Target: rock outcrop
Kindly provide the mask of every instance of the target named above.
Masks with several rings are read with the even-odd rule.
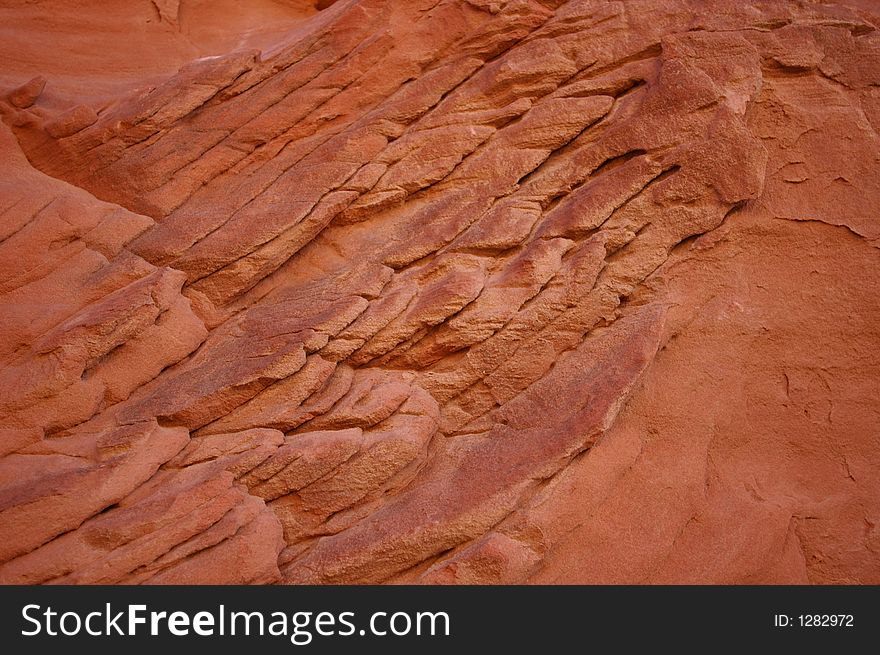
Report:
[[[0,399],[0,582],[6,583],[768,583],[880,583],[880,11],[872,2],[749,1],[452,0],[217,3],[117,0],[102,18],[79,6],[86,59],[22,47],[0,80]],[[62,6],[5,7],[16,40],[39,44],[53,24],[66,44],[75,40]],[[125,68],[101,46],[137,22]]]

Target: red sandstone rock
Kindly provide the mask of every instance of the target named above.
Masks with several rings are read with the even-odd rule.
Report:
[[[468,0],[213,3],[118,0],[102,5],[50,2],[4,8],[0,112],[0,583],[267,583],[880,582],[878,403],[880,396],[880,184],[880,13],[869,3]]]
[[[24,109],[32,106],[37,100],[45,87],[46,79],[41,76],[37,76],[13,91],[9,96],[9,102],[16,107]]]

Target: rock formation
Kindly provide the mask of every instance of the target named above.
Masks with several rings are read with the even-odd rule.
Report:
[[[115,0],[107,3],[4,2],[0,109],[0,583],[880,583],[880,7],[872,1],[371,0],[227,2]]]

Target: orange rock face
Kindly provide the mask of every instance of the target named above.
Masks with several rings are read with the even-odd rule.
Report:
[[[107,3],[5,3],[0,51],[0,583],[880,583],[880,12],[873,2],[506,0],[376,0],[227,2],[115,0]]]

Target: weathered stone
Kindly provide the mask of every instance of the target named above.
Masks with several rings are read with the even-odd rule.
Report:
[[[870,3],[851,0],[824,3],[542,0],[319,0],[190,3],[18,3],[3,10],[0,93],[0,583],[137,584],[246,583],[880,583],[880,454],[876,438],[880,393],[880,92],[880,13]]]

